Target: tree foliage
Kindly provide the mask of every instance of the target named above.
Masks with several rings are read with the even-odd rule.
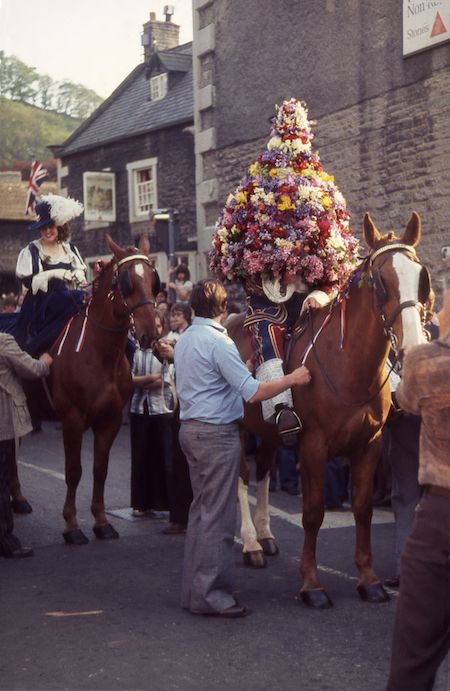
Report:
[[[7,56],[4,51],[0,51],[0,95],[11,100],[36,105],[44,110],[55,111],[76,118],[85,119],[99,106],[103,99],[92,90],[87,88],[80,84],[76,84],[67,80],[59,82],[52,80],[50,76],[38,74],[35,68],[27,65],[14,56]]]

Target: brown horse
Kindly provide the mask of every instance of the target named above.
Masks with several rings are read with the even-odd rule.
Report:
[[[76,515],[76,493],[82,472],[80,455],[83,433],[91,427],[94,434],[93,492],[91,510],[95,520],[93,529],[96,537],[102,539],[118,538],[118,534],[105,517],[104,488],[108,467],[110,449],[121,425],[123,408],[132,391],[130,367],[125,354],[130,327],[143,348],[151,347],[157,337],[154,315],[154,297],[159,289],[159,278],[146,256],[141,254],[134,248],[123,249],[107,236],[107,243],[113,254],[112,260],[103,268],[94,282],[93,296],[84,309],[73,318],[52,348],[53,362],[48,383],[55,410],[62,423],[65,454],[65,470],[67,493],[63,511],[66,526],[63,535],[66,542],[72,544],[85,544],[88,540],[79,527]]]
[[[370,538],[374,473],[381,453],[381,433],[391,402],[385,367],[390,347],[394,348],[400,360],[402,349],[423,342],[423,305],[428,299],[431,289],[428,271],[418,261],[414,248],[420,241],[421,229],[419,216],[414,212],[400,241],[392,232],[382,237],[367,214],[364,220],[364,236],[370,252],[348,283],[343,299],[310,314],[302,330],[298,321],[287,363],[288,372],[303,362],[312,373],[311,384],[293,390],[294,406],[304,424],[297,450],[302,484],[304,541],[300,564],[303,585],[300,592],[301,598],[308,606],[325,609],[333,604],[319,581],[315,554],[317,535],[323,520],[325,468],[328,460],[338,455],[346,456],[351,463],[352,506],[356,527],[356,563],[359,573],[358,591],[362,599],[374,602],[385,601],[388,597],[373,569]],[[240,491],[244,561],[254,567],[265,566],[264,554],[276,554],[278,549],[270,529],[268,507],[269,472],[280,442],[274,426],[263,421],[259,406],[246,405],[244,425],[263,440],[257,456],[257,504],[254,528],[248,505],[248,468],[241,472]],[[249,341],[242,331],[243,317],[235,317],[227,327],[238,346],[245,362],[251,355]],[[340,340],[345,326],[343,346]]]

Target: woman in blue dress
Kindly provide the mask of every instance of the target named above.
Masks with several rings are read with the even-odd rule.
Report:
[[[17,263],[16,274],[27,290],[14,330],[14,334],[19,345],[31,355],[36,356],[48,350],[56,339],[69,319],[77,313],[82,306],[85,295],[82,289],[86,281],[86,267],[76,247],[69,240],[69,230],[68,223],[83,212],[83,206],[75,200],[57,195],[50,194],[43,197],[36,207],[36,221],[30,226],[30,230],[40,230],[40,238],[31,242],[20,252]]]

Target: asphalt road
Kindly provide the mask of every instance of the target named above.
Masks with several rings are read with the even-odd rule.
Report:
[[[300,524],[300,500],[279,491],[270,495],[274,529],[281,551],[264,570],[251,570],[242,565],[240,544],[236,542],[237,598],[254,611],[249,618],[225,621],[188,614],[179,607],[179,591],[184,537],[160,534],[165,521],[146,518],[132,519],[129,507],[130,452],[128,427],[124,425],[113,447],[105,501],[120,539],[108,542],[94,540],[90,511],[92,436],[85,435],[83,471],[77,502],[81,527],[93,539],[83,547],[66,546],[62,538],[63,522],[61,514],[65,491],[61,432],[54,423],[45,423],[43,433],[29,435],[21,445],[19,467],[23,490],[34,508],[32,515],[15,517],[15,531],[25,545],[35,547],[35,557],[21,561],[0,559],[0,689],[4,690],[199,691],[348,691],[383,691],[387,678],[396,593],[386,605],[363,604],[355,590],[357,575],[353,564],[354,532],[351,513],[327,513],[319,540],[318,559],[323,582],[335,605],[328,611],[312,611],[299,602],[298,558],[302,540]],[[372,545],[377,571],[381,579],[394,573],[392,514],[388,508],[375,510]],[[439,676],[437,691],[450,691],[450,665],[448,658]]]

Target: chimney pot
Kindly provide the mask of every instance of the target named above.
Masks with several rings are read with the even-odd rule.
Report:
[[[156,19],[156,13],[154,12],[150,12],[150,21],[155,21]]]

